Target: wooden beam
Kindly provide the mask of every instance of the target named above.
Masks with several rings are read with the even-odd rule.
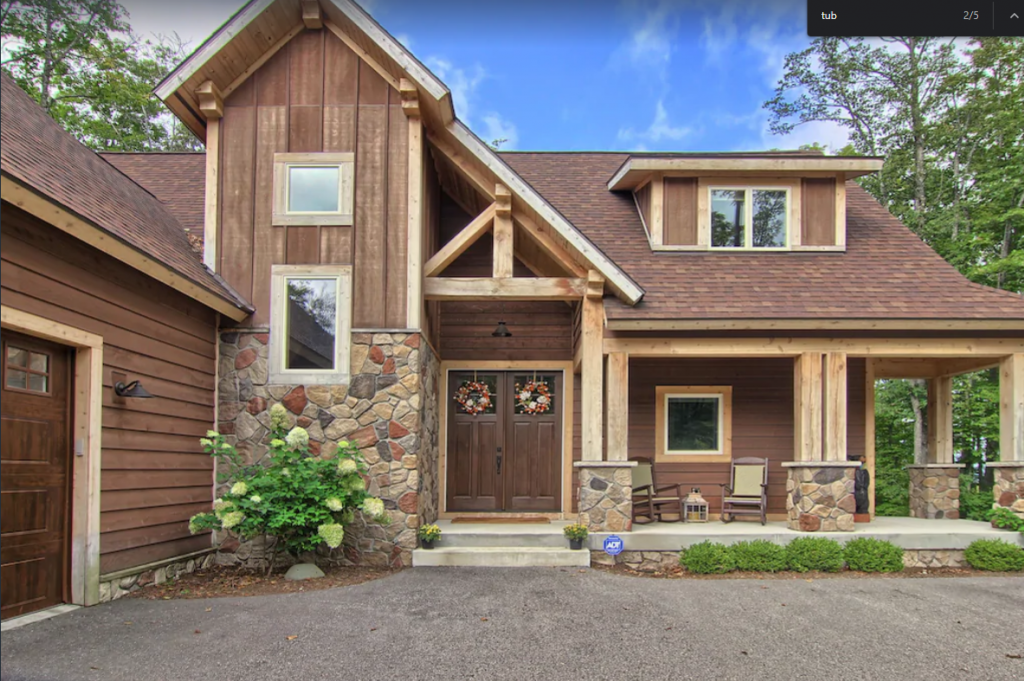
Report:
[[[227,98],[250,77],[265,64],[285,46],[289,42],[305,28],[304,23],[298,23],[254,62],[245,68],[243,72],[232,81],[230,85],[223,90],[223,97]]]
[[[941,360],[937,362],[938,371],[937,376],[955,376],[994,368],[999,366],[999,362],[993,358],[966,358],[962,359]]]
[[[823,461],[823,416],[822,411],[823,381],[823,353],[803,353],[794,360],[794,443],[795,447],[794,461],[808,462]]]
[[[212,272],[220,272],[219,251],[220,185],[219,180],[220,142],[220,119],[212,119],[207,122],[205,165],[206,166],[205,179],[204,249],[203,254],[204,263]]]
[[[603,298],[583,297],[582,324],[582,362],[581,366],[582,380],[582,460],[587,461],[600,461],[603,457],[602,444],[603,400],[603,376],[602,343],[604,323]]]
[[[865,387],[865,448],[866,466],[870,476],[869,499],[871,517],[875,517],[876,473],[876,452],[875,383],[876,379],[874,371],[874,363],[878,360],[867,359],[866,364]]]
[[[424,268],[423,277],[435,277],[477,241],[485,233],[492,227],[495,215],[495,207],[493,204],[486,209],[428,260]]]
[[[512,218],[511,199],[511,194],[507,188],[499,184],[495,188],[495,213],[493,229],[493,278],[509,278],[513,277],[514,257],[514,227]]]
[[[603,276],[595,270],[589,270],[587,277],[587,283],[586,298],[591,299],[602,299],[604,294],[604,287],[605,281]],[[602,329],[603,327],[603,319],[602,321]]]
[[[323,29],[323,19],[320,6],[317,0],[301,0],[302,12],[302,17],[305,28],[314,30]]]
[[[953,394],[951,377],[938,377],[928,380],[928,440],[929,448],[928,455],[930,463],[947,464],[953,464]]]
[[[218,120],[223,117],[223,94],[212,80],[207,80],[196,89],[195,93],[199,102],[200,110],[208,120]]]
[[[532,241],[565,270],[569,275],[582,278],[587,276],[587,270],[574,259],[567,250],[557,243],[553,237],[535,223],[532,219],[520,214],[515,216],[515,218]]]
[[[848,445],[847,439],[848,389],[847,354],[839,352],[825,354],[825,367],[824,371],[825,389],[824,393],[825,403],[824,407],[825,419],[825,437],[824,461],[846,461]]]
[[[586,280],[566,278],[438,278],[424,279],[424,295],[427,300],[486,300],[493,299],[516,300],[578,300],[583,297],[586,289]]]
[[[423,126],[420,117],[410,115],[408,119],[408,209],[407,290],[407,325],[409,329],[421,329],[424,304],[422,292],[424,241],[426,237],[423,229],[424,219],[424,163]]]
[[[608,461],[624,461],[628,460],[629,403],[628,356],[624,353],[611,353],[607,360],[607,382],[606,389],[607,421],[606,426]]]
[[[1024,462],[1024,353],[1016,353],[1002,359],[1000,366],[1000,442],[1001,460],[1005,462],[1009,461]]]
[[[660,357],[793,357],[805,352],[845,352],[849,355],[886,358],[915,358],[1002,357],[1012,353],[1024,353],[1024,340],[1014,339],[901,339],[897,338],[863,339],[821,338],[719,338],[625,339],[612,337],[605,340],[605,352],[625,352],[633,356]]]
[[[438,136],[428,133],[428,139],[458,170],[478,192],[493,202],[496,198],[494,193],[495,183],[470,162],[464,153],[456,149],[454,145]]]
[[[403,112],[410,117],[420,117],[419,91],[413,82],[406,78],[399,79],[399,89],[402,105]]]
[[[953,376],[988,369],[999,366],[999,360],[995,358],[929,359],[907,358],[889,358],[876,360],[875,369],[877,378],[922,379],[927,379],[943,376]]]
[[[664,242],[664,179],[660,173],[655,173],[652,178],[651,182],[650,209],[650,223],[648,226],[650,232],[651,240],[654,245],[662,245]]]

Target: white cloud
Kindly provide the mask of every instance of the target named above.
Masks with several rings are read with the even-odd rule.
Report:
[[[394,36],[396,40],[400,43],[407,49],[411,51],[413,50],[413,43],[412,39],[407,33],[401,33]]]
[[[673,50],[672,43],[678,25],[673,16],[678,7],[670,0],[660,0],[642,7],[638,0],[627,0],[623,3],[627,15],[634,17],[640,17],[640,21],[634,24],[629,33],[629,38],[612,54],[612,66],[618,68],[628,66],[636,69],[645,75],[651,76],[666,84]]]
[[[502,150],[510,150],[516,147],[518,140],[518,131],[516,125],[494,110],[488,110],[478,115],[477,111],[478,89],[488,79],[488,73],[479,63],[467,68],[457,66],[443,57],[432,56],[425,59],[425,65],[446,84],[451,91],[454,108],[459,119],[476,132],[487,142],[502,139],[507,140],[502,146]]]
[[[618,133],[618,139],[623,142],[630,143],[639,143],[646,147],[645,143],[651,143],[678,142],[693,134],[694,130],[690,127],[672,124],[663,101],[659,99],[656,104],[654,118],[651,124],[646,129],[638,131],[630,127],[621,128]]]
[[[491,112],[486,114],[481,118],[486,132],[483,136],[485,141],[489,143],[498,140],[505,140],[499,147],[504,151],[512,150],[516,149],[518,141],[518,131],[516,125],[495,112]]]

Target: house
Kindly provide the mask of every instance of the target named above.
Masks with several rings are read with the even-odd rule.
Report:
[[[769,459],[768,513],[797,532],[852,532],[853,475],[861,455],[873,466],[873,381],[888,377],[927,378],[932,396],[930,463],[912,470],[915,516],[958,518],[958,469],[952,449],[952,375],[989,367],[1002,367],[1002,462],[998,502],[1010,506],[1024,494],[1024,298],[969,283],[852,181],[882,168],[882,160],[797,153],[496,153],[458,120],[448,88],[350,0],[253,0],[159,85],[155,93],[206,144],[206,155],[156,154],[92,155],[61,137],[50,154],[9,157],[7,81],[4,88],[4,329],[81,347],[74,357],[94,357],[74,389],[103,382],[106,391],[91,413],[85,463],[104,455],[100,529],[131,522],[151,528],[136,532],[146,569],[209,545],[209,537],[189,539],[179,504],[208,503],[213,481],[208,464],[200,465],[198,437],[211,422],[254,461],[263,456],[270,407],[281,402],[322,452],[343,440],[357,442],[370,465],[370,491],[387,501],[392,525],[350,527],[346,558],[369,565],[411,565],[418,526],[439,519],[532,516],[582,520],[596,533],[632,531],[631,458],[649,457],[663,481],[713,489],[729,480],[731,461],[754,456]],[[54,298],[36,304],[33,283],[8,277],[9,212],[36,227],[19,231],[24,260],[46,246],[67,260],[87,248],[72,240],[90,238],[91,277],[71,294],[49,282]],[[96,362],[114,330],[111,320],[94,327],[78,301],[94,283],[106,295],[132,295],[109,313],[125,319],[115,334],[151,334],[137,346],[154,368],[118,349],[107,367]],[[107,556],[103,534],[99,568],[83,574],[73,559],[69,573],[118,596],[139,574]],[[122,519],[110,498],[134,475],[141,481],[176,480],[174,493],[132,487],[153,505]],[[157,400],[113,402],[113,372],[142,379]],[[259,556],[229,540],[220,555],[239,563]],[[53,183],[50,165],[92,181]],[[186,256],[201,235],[204,268]],[[34,120],[25,97],[9,118]],[[189,403],[188,423],[176,423],[180,402]],[[28,178],[12,168],[34,163],[38,170]],[[173,350],[175,377],[162,373]],[[7,321],[35,314],[35,326]],[[721,509],[709,493],[712,517]]]

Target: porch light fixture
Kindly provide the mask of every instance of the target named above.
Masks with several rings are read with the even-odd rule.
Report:
[[[513,334],[509,330],[505,322],[500,320],[495,330],[492,334],[493,337],[502,338],[510,338]]]
[[[118,397],[127,398],[149,399],[155,397],[143,388],[139,380],[128,383],[118,382],[114,385],[114,392]]]

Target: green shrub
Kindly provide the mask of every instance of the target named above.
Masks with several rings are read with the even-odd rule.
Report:
[[[1009,543],[1001,540],[977,540],[970,545],[965,552],[966,561],[975,569],[997,572],[1017,572],[1024,571],[1024,548]]]
[[[689,571],[696,574],[723,574],[733,571],[736,566],[732,551],[725,545],[705,541],[682,551],[680,555],[680,564]]]
[[[847,543],[845,549],[845,556],[849,569],[860,572],[881,573],[898,572],[904,570],[903,555],[903,549],[888,541],[868,538],[858,538]]]
[[[756,540],[747,542],[740,542],[732,546],[731,550],[737,569],[742,571],[763,572],[778,572],[783,571],[787,568],[786,551],[784,547],[766,540]]]
[[[990,521],[994,528],[1016,531],[1024,534],[1024,521],[1018,515],[1008,508],[1001,507],[996,509],[990,509],[983,519]]]
[[[977,521],[987,521],[993,505],[993,492],[991,488],[984,490],[974,483],[970,474],[960,475],[960,488],[961,492],[959,508],[961,518]]]
[[[787,564],[791,570],[798,572],[818,571],[827,572],[838,572],[842,570],[845,562],[843,546],[839,542],[829,539],[818,537],[806,537],[795,539],[786,548]]]

